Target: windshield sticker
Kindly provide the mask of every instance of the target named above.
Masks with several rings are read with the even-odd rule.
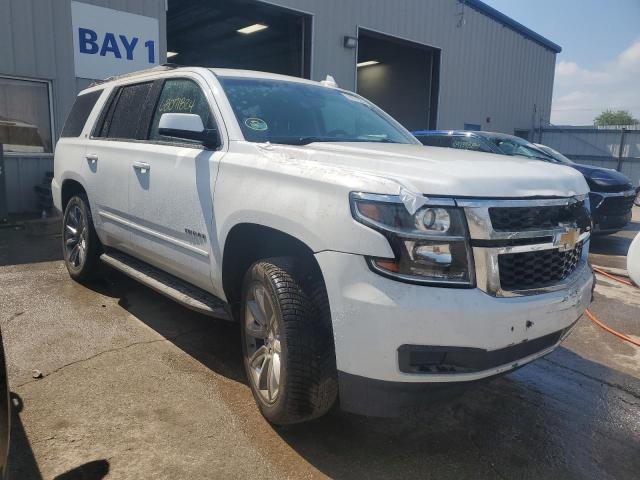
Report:
[[[256,131],[264,131],[268,130],[268,126],[266,122],[263,120],[259,118],[247,118],[244,123],[249,128]]]

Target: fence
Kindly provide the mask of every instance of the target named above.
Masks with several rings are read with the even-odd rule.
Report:
[[[630,178],[635,187],[640,181],[640,129],[624,130],[620,128],[582,127],[572,127],[550,126],[535,131],[530,137],[537,143],[541,143],[555,149],[576,162],[606,168],[617,169]]]

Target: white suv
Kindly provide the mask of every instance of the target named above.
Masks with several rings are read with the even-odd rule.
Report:
[[[591,300],[593,276],[587,260],[590,224],[586,182],[580,173],[568,167],[496,155],[422,146],[407,130],[367,100],[334,84],[256,72],[219,69],[162,67],[109,80],[80,92],[55,150],[54,205],[64,213],[63,242],[65,262],[72,278],[83,281],[95,273],[98,259],[199,312],[240,322],[247,379],[263,415],[276,425],[309,420],[326,412],[337,400],[345,410],[372,415],[395,415],[420,405],[450,387],[508,372],[550,352],[563,340]]]

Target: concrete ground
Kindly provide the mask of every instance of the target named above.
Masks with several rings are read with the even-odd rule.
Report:
[[[451,403],[415,417],[391,420],[359,417],[336,411],[308,425],[274,429],[258,414],[241,368],[238,326],[211,320],[187,310],[119,274],[106,270],[104,280],[85,287],[70,280],[60,259],[59,238],[29,237],[24,230],[0,229],[0,323],[4,337],[14,408],[9,479],[110,479],[325,478],[474,478],[551,478],[636,479],[640,471],[640,350],[613,337],[583,318],[571,336],[556,352],[518,371],[474,389]],[[613,327],[640,338],[640,291],[600,278],[592,310]],[[636,212],[635,222],[622,233],[593,240],[593,264],[619,268],[631,238],[640,230],[640,215]],[[33,378],[33,369],[42,372],[43,378]]]

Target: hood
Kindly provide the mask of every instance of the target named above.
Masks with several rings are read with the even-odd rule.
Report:
[[[592,191],[610,192],[625,191],[634,188],[629,178],[615,170],[587,165],[579,164],[573,164],[571,167],[583,174]]]
[[[317,142],[302,147],[294,146],[272,145],[271,150],[279,150],[289,158],[303,158],[356,173],[369,173],[376,176],[389,178],[401,184],[405,182],[427,195],[504,198],[544,196],[564,197],[588,193],[589,189],[583,176],[573,168],[539,161],[494,154],[409,144],[363,143],[331,143]]]

